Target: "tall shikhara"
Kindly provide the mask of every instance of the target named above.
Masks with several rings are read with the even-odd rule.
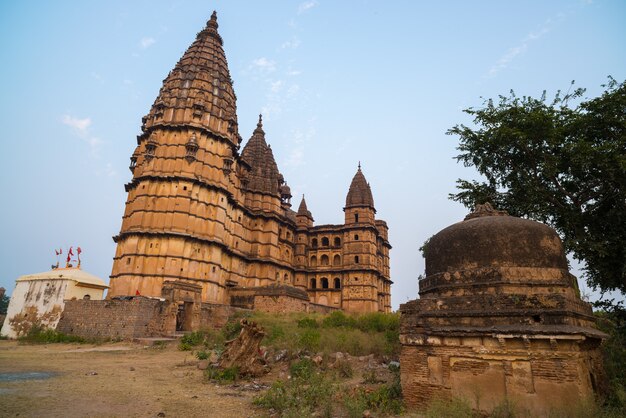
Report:
[[[177,282],[201,288],[202,301],[229,304],[235,292],[279,284],[297,288],[306,293],[311,302],[357,312],[390,311],[389,246],[385,221],[376,220],[371,190],[359,167],[350,187],[345,207],[346,221],[344,225],[313,226],[313,218],[303,199],[298,212],[291,210],[291,192],[277,166],[272,150],[266,141],[261,116],[250,139],[241,152],[236,110],[236,98],[214,12],[209,21],[167,77],[148,115],[143,118],[142,132],[137,139],[138,145],[131,158],[132,181],[125,186],[128,196],[120,234],[114,237],[117,246],[111,277],[109,296],[130,295],[161,296],[164,283]]]

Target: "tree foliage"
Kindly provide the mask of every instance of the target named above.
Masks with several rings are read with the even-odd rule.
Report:
[[[486,180],[481,182],[458,179],[457,184],[459,192],[449,196],[468,207],[489,201],[513,215],[525,217],[549,224],[559,232],[566,248],[577,259],[585,263],[584,273],[588,283],[601,291],[616,290],[626,293],[626,81],[619,83],[610,76],[602,94],[598,97],[590,99],[583,98],[585,90],[579,87],[563,95],[559,90],[552,101],[546,100],[545,90],[541,98],[517,97],[512,90],[508,96],[500,96],[498,101],[488,99],[481,108],[471,108],[463,110],[474,118],[475,128],[457,124],[446,133],[460,136],[458,161],[469,167],[473,166]]]
[[[0,297],[0,315],[2,314],[6,314],[7,312],[8,307],[10,299],[11,298],[7,295],[2,295],[4,296]],[[2,325],[3,324],[0,324],[0,328]]]

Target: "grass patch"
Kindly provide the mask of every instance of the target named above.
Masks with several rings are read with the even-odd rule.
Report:
[[[400,350],[399,337],[399,316],[395,314],[376,313],[360,315],[350,315],[340,311],[336,311],[328,315],[297,313],[278,315],[256,312],[251,315],[250,320],[256,322],[265,329],[267,334],[263,342],[266,346],[279,350],[285,349],[294,352],[301,350],[312,352],[321,351],[326,354],[337,352],[343,352],[355,356],[359,356],[372,354],[397,356]]]
[[[315,369],[315,365],[312,360],[308,359],[309,358],[305,358],[295,362],[291,364],[289,369],[290,371],[290,375],[294,378],[307,380],[313,376]]]
[[[205,370],[205,376],[210,380],[215,381],[219,383],[225,383],[236,382],[239,377],[239,369],[236,367],[225,368],[223,369],[210,367]]]
[[[223,351],[224,345],[226,338],[223,331],[209,330],[202,330],[200,331],[192,332],[181,337],[178,347],[179,351],[191,351],[199,347],[203,347],[205,349],[212,349],[220,352]]]
[[[64,343],[81,343],[96,342],[96,340],[90,340],[77,336],[69,335],[49,329],[45,329],[40,326],[33,326],[25,336],[18,338],[19,341],[28,343],[37,344]]]
[[[455,398],[438,398],[432,401],[425,413],[425,418],[458,418],[479,417],[478,413],[473,410],[470,404],[466,399],[453,397]]]
[[[349,417],[361,417],[365,410],[375,411],[381,414],[398,415],[402,413],[404,409],[400,379],[400,373],[399,368],[390,369],[393,375],[392,382],[380,385],[374,388],[369,387],[367,388],[361,387],[348,396],[343,399],[343,405]],[[380,383],[378,379],[373,378],[371,383]]]
[[[332,398],[335,391],[335,384],[323,375],[319,374],[313,374],[307,378],[295,377],[287,381],[276,381],[267,392],[255,398],[253,402],[256,405],[267,409],[271,409],[281,417],[297,417],[314,416],[329,417],[333,416],[333,405]]]

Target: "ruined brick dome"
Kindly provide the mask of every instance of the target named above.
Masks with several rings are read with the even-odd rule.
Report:
[[[541,223],[510,216],[506,212],[494,210],[489,204],[477,206],[475,210],[462,221],[442,230],[431,238],[426,246],[426,276],[419,280],[420,309],[427,313],[418,319],[424,326],[432,329],[442,327],[464,333],[478,333],[488,330],[513,331],[533,334],[554,332],[553,326],[564,325],[575,327],[568,330],[574,332],[595,333],[593,326],[594,321],[590,305],[580,300],[576,277],[569,273],[563,246],[559,237],[553,229]]]
[[[426,275],[462,270],[481,268],[507,267],[562,269],[567,270],[568,266],[561,240],[555,231],[546,225],[533,221],[510,216],[506,212],[494,210],[488,203],[484,205],[478,205],[476,210],[460,222],[443,229],[429,240],[426,251]]]

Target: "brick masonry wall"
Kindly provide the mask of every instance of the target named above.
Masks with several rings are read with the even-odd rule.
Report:
[[[159,300],[140,297],[135,297],[129,300],[72,300],[66,301],[64,310],[58,325],[57,331],[86,338],[109,339],[129,339],[157,335],[161,334],[166,303]]]
[[[402,367],[401,378],[405,402],[412,407],[425,408],[434,398],[455,396],[465,398],[477,409],[489,412],[507,397],[530,411],[533,416],[546,416],[551,409],[562,409],[575,404],[579,399],[593,396],[593,387],[602,382],[602,371],[598,361],[599,353],[596,347],[582,348],[570,340],[560,340],[554,344],[544,341],[525,342],[521,339],[508,339],[502,343],[493,338],[462,338],[455,344],[450,340],[435,340],[431,337],[436,344],[411,345],[403,342],[400,360]]]
[[[203,303],[201,308],[200,327],[202,329],[220,329],[227,323],[229,319],[239,312],[250,312],[250,310],[231,306],[229,305]]]
[[[334,311],[341,310],[340,308],[331,306],[323,305],[313,303],[309,303],[309,312],[314,313],[326,314],[330,313]]]
[[[260,311],[274,313],[299,312],[307,312],[309,303],[301,299],[292,297],[286,295],[274,296],[256,295],[254,301],[254,309]]]

